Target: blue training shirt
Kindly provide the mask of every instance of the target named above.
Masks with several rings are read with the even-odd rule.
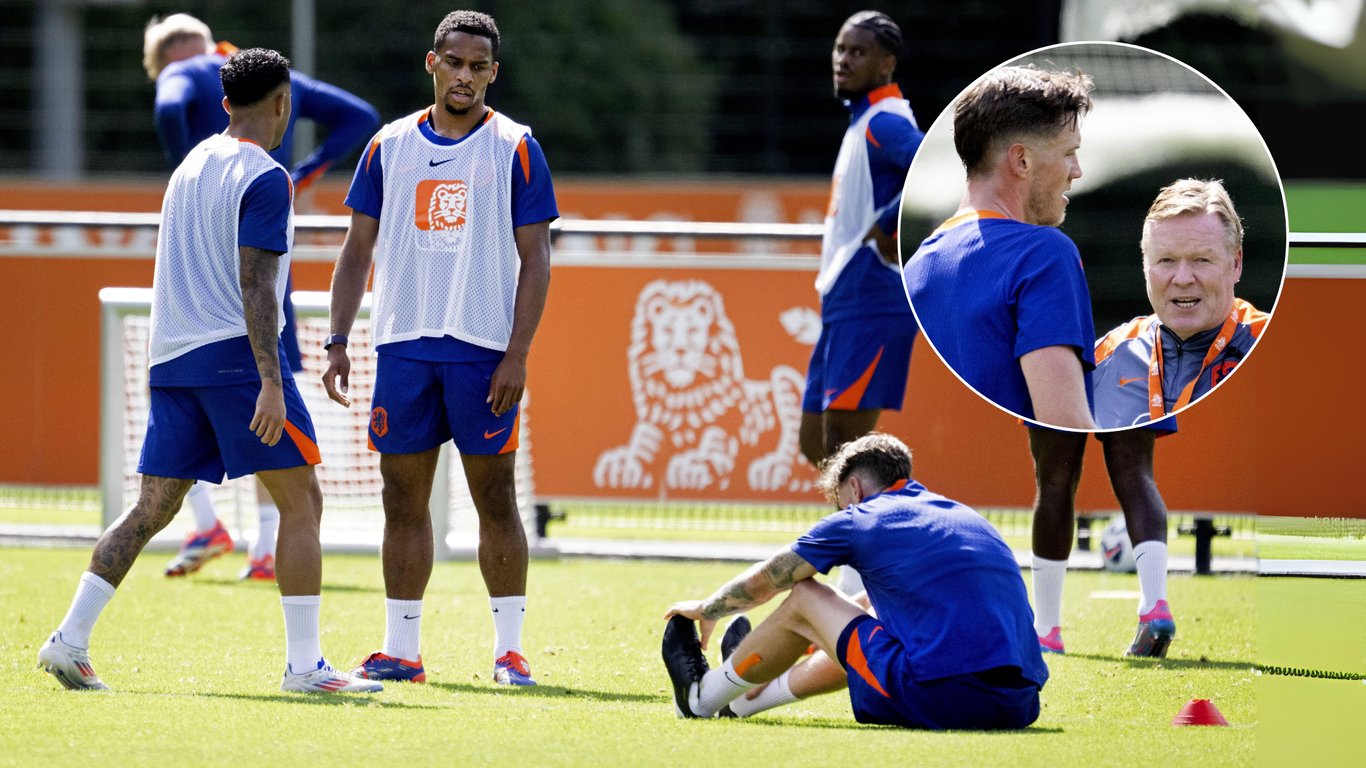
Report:
[[[1078,249],[1058,228],[1031,225],[985,211],[953,217],[924,241],[906,264],[903,274],[906,291],[923,332],[942,358],[963,381],[996,404],[1024,418],[1034,418],[1032,400],[1018,359],[1030,352],[1050,346],[1074,347],[1082,363],[1089,404],[1092,400],[1091,374],[1095,366],[1094,335],[1090,298]]]
[[[149,378],[149,386],[214,386],[261,381],[248,336],[244,335],[205,345],[151,368]],[[267,171],[253,181],[244,193],[239,208],[238,244],[280,254],[288,252],[288,222],[292,199],[289,179],[282,169]],[[282,339],[278,349],[282,379],[293,379],[291,362]]]
[[[213,52],[169,64],[157,77],[154,123],[170,168],[177,167],[191,149],[204,139],[226,129],[229,117],[222,105],[223,94],[220,71],[228,56]],[[290,70],[292,106],[289,122],[280,147],[270,152],[271,158],[291,169],[295,123],[300,118],[314,120],[327,128],[327,135],[320,145],[289,172],[297,185],[317,176],[375,132],[379,125],[379,113],[367,102],[344,90]]]
[[[514,153],[510,161],[513,167],[511,199],[513,228],[557,219],[559,214],[547,161],[539,144],[529,132],[523,139],[527,148],[529,175],[524,171],[518,153]],[[474,344],[448,336],[438,337],[427,337],[379,345],[375,351],[412,359],[445,362],[501,361],[504,352]],[[358,212],[379,220],[383,206],[383,189],[382,148],[374,138],[371,155],[360,159],[344,204]],[[424,137],[438,145],[455,146],[474,133],[454,139],[437,134],[429,120],[422,120],[418,126]]]
[[[969,507],[931,492],[918,483],[901,481],[887,490],[824,518],[792,545],[793,551],[824,574],[837,565],[850,565],[859,571],[878,619],[904,647],[917,683],[1006,666],[1020,667],[1023,677],[1042,687],[1048,677],[1033,626],[1033,615],[1020,570],[1009,547],[988,521]]]

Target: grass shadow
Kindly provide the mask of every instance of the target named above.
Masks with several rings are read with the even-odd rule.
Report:
[[[307,694],[282,692],[266,694],[220,693],[209,691],[201,691],[187,694],[151,692],[120,692],[126,694],[148,696],[197,699],[208,698],[299,705],[339,707],[367,707],[371,708],[444,711],[450,708],[444,706],[391,701],[383,699],[384,694],[327,693]]]
[[[489,695],[512,695],[559,699],[577,698],[605,702],[668,703],[668,697],[662,694],[627,693],[574,688],[551,684],[544,684],[533,686],[502,686],[490,684],[444,682],[429,682],[428,686],[449,692],[474,693]]]
[[[893,731],[897,732],[910,731],[950,734],[968,734],[992,736],[1011,737],[1022,734],[1050,734],[1063,733],[1064,729],[1060,727],[1041,727],[1036,724],[1025,729],[985,731],[952,730],[946,731],[934,731],[926,729],[915,729],[889,725],[859,723],[851,719],[847,720],[824,717],[777,717],[760,719],[745,718],[735,721],[756,726],[789,728],[795,727],[821,729]]]
[[[1237,670],[1253,671],[1254,663],[1250,661],[1228,661],[1203,659],[1154,659],[1116,655],[1075,653],[1068,651],[1067,657],[1106,662],[1120,662],[1131,668],[1180,669]]]
[[[276,589],[276,582],[241,580],[233,578],[221,578],[197,577],[190,580],[190,584],[209,586],[241,586],[245,588],[263,588]],[[322,593],[381,593],[385,590],[382,585],[376,586],[361,586],[350,584],[330,584],[324,583],[322,587]]]

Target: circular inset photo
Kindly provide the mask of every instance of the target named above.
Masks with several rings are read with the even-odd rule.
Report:
[[[990,71],[966,88],[932,125],[909,171],[903,195],[900,241],[904,284],[918,324],[937,354],[967,386],[1003,410],[1036,424],[1069,430],[1102,431],[1141,427],[1174,432],[1174,415],[1218,388],[1251,352],[1271,316],[1283,281],[1288,251],[1286,203],[1273,158],[1248,116],[1215,84],[1182,62],[1145,48],[1117,43],[1070,43],[1032,51]]]

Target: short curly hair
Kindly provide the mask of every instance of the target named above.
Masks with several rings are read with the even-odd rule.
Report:
[[[228,58],[220,70],[220,76],[224,95],[232,106],[244,107],[258,103],[279,86],[290,81],[290,61],[277,51],[261,48],[252,48],[238,51]]]
[[[838,489],[853,473],[861,471],[885,487],[898,481],[911,479],[912,455],[910,448],[897,438],[884,433],[874,432],[843,444],[836,452],[821,463],[818,486],[829,501],[838,503]]]
[[[492,53],[496,60],[500,43],[500,34],[496,23],[492,16],[481,12],[469,10],[456,10],[446,15],[436,29],[432,51],[438,51],[451,33],[459,32],[486,37],[491,41]]]

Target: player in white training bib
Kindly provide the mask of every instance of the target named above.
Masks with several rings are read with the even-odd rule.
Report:
[[[425,69],[433,78],[435,105],[384,126],[362,155],[346,202],[354,214],[333,278],[329,366],[323,378],[330,397],[345,406],[350,363],[345,346],[374,264],[372,329],[378,360],[369,431],[370,446],[380,453],[386,523],[383,562],[386,590],[386,631],[383,649],[368,656],[354,672],[370,679],[425,681],[418,640],[423,596],[432,569],[433,535],[428,506],[440,445],[455,440],[479,519],[479,560],[495,624],[493,680],[500,684],[535,685],[521,645],[529,551],[516,502],[514,464],[527,355],[544,306],[549,280],[549,225],[558,215],[546,160],[529,129],[485,106],[485,90],[497,78],[499,33],[492,17],[472,11],[454,11],[439,24]]]
[[[226,132],[208,138],[192,150],[172,176],[163,202],[154,276],[150,352],[150,410],[139,470],[142,476],[139,500],[99,538],[66,617],[39,652],[39,665],[70,689],[105,689],[91,667],[87,649],[93,625],[147,542],[170,522],[195,479],[214,483],[255,472],[280,509],[278,580],[286,628],[286,668],[281,690],[303,692],[379,691],[382,686],[333,669],[322,656],[319,634],[321,551],[319,540],[321,494],[313,467],[320,461],[311,420],[292,378],[281,340],[285,283],[293,234],[292,187],[287,172],[266,153],[280,144],[291,110],[289,62],[274,50],[250,49],[237,53],[222,66],[223,106],[231,114]]]

